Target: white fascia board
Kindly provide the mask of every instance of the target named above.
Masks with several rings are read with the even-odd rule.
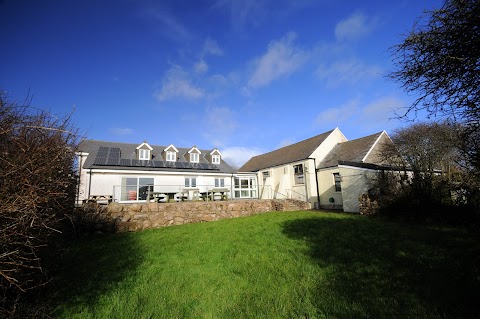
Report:
[[[194,151],[199,154],[201,154],[201,152],[197,147],[193,147],[187,152],[190,154],[194,152]]]
[[[336,167],[341,168],[353,169],[358,170],[364,171],[379,172],[380,170],[368,168],[363,168],[355,166],[347,165],[342,165],[344,164],[336,166]]]
[[[87,152],[76,152],[76,155],[79,156],[87,156],[90,154]]]
[[[150,171],[128,170],[123,170],[101,169],[92,169],[92,174],[115,174],[120,175],[125,174],[148,175],[181,175],[210,176],[208,175],[215,176],[231,176],[231,173],[224,173],[202,172],[186,172],[180,171],[176,172],[168,171]],[[90,174],[90,169],[88,169],[86,174]]]
[[[168,151],[170,148],[174,148],[172,149],[177,153],[178,153],[178,149],[172,144],[169,145],[169,146],[164,149],[164,151]]]
[[[375,147],[379,142],[381,138],[384,134],[386,134],[385,130],[384,132],[383,130],[382,132],[376,140],[372,146],[366,154],[362,159],[362,162],[366,161],[365,160],[369,155]],[[388,138],[388,135],[387,136]]]
[[[218,153],[218,155],[222,156],[221,152],[216,148],[215,149],[211,151],[209,155],[215,155],[213,154]]]
[[[143,147],[144,146],[145,146],[151,151],[154,149],[146,142],[145,142],[141,144],[136,148],[137,150]]]

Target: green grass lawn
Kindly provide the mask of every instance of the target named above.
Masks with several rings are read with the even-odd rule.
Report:
[[[478,318],[480,314],[480,244],[477,237],[459,229],[404,225],[345,214],[303,211],[299,212],[274,212],[249,217],[206,223],[177,226],[140,232],[84,238],[72,248],[66,258],[61,278],[57,278],[58,292],[50,297],[50,302],[55,308],[54,316],[60,318],[342,318]]]

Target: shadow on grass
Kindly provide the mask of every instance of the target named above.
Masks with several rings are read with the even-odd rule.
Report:
[[[480,246],[477,238],[458,230],[436,230],[431,228],[410,226],[380,222],[365,218],[353,216],[344,218],[334,217],[322,217],[317,218],[299,219],[285,222],[282,229],[288,237],[306,241],[310,257],[324,270],[325,278],[319,281],[316,291],[312,292],[319,314],[334,318],[478,318],[480,313],[478,302],[480,294],[480,279],[479,264]]]
[[[95,307],[100,298],[117,291],[120,283],[124,287],[128,282],[128,278],[135,278],[135,273],[142,261],[142,251],[138,244],[134,233],[120,233],[122,234],[99,235],[86,236],[74,242],[65,255],[58,277],[52,284],[51,289],[54,290],[50,296],[55,317],[71,317],[72,312],[76,313],[82,312],[89,317],[95,317]]]

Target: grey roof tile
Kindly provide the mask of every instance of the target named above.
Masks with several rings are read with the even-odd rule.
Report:
[[[334,130],[329,131],[321,134],[282,148],[275,150],[271,152],[253,157],[242,166],[239,170],[241,172],[255,172],[265,168],[277,166],[307,159],[318,147]]]
[[[142,143],[135,144],[129,143],[112,142],[95,140],[82,140],[79,145],[78,150],[89,154],[83,168],[105,168],[121,170],[146,170],[150,171],[154,170],[165,171],[176,171],[180,170],[185,171],[204,171],[228,173],[234,173],[235,171],[231,166],[222,159],[221,164],[214,166],[216,170],[212,170],[212,164],[204,157],[212,151],[208,150],[199,149],[201,153],[199,164],[209,165],[210,169],[203,169],[199,166],[198,168],[184,168],[186,164],[190,164],[184,155],[192,148],[184,148],[178,147],[177,160],[178,166],[156,167],[153,162],[158,161],[163,161],[162,154],[163,150],[169,146],[149,145],[153,148],[152,155],[152,161],[139,161],[143,166],[127,165],[125,163],[132,163],[132,161],[137,160],[136,147]],[[120,149],[120,160],[117,165],[105,165],[109,162],[107,160],[104,165],[99,165],[94,162],[100,147],[105,147],[109,149],[116,148]]]
[[[318,168],[324,168],[336,166],[340,163],[338,161],[349,162],[363,163],[363,159],[367,154],[383,132],[379,132],[368,136],[353,140],[337,144],[318,165],[317,169]]]

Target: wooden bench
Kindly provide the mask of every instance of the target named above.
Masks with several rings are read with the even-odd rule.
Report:
[[[113,196],[111,195],[90,195],[88,199],[84,199],[82,202],[84,203],[82,204],[91,203],[96,203],[99,201],[106,201],[110,204],[113,200]]]

